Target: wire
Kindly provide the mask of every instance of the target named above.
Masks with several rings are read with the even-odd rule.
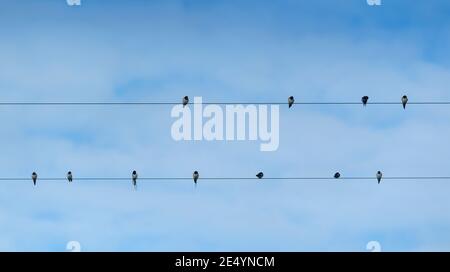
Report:
[[[163,105],[179,105],[183,103],[171,102],[0,102],[0,106],[140,106]],[[194,105],[198,104],[207,105],[287,105],[290,103],[280,102],[219,102],[215,103],[213,102],[195,103],[193,102],[188,105]],[[362,102],[295,102],[296,105],[362,105]],[[421,102],[408,102],[408,105],[450,105],[450,101],[433,102],[429,101],[423,101]],[[368,102],[367,105],[401,105],[401,102]]]
[[[203,180],[232,181],[255,180],[277,180],[296,181],[321,180],[325,181],[332,180],[376,180],[376,177],[342,177],[338,178],[330,177],[265,177],[261,179],[254,177],[209,177],[201,178],[200,176],[199,180]],[[423,177],[414,176],[408,177],[404,176],[392,177],[383,177],[382,180],[405,180],[403,181],[411,180],[450,180],[450,176],[421,176]],[[73,177],[74,181],[125,181],[133,180],[131,177],[83,177],[79,178]],[[163,180],[169,181],[192,180],[192,177],[143,177],[137,179],[140,181]],[[0,181],[31,181],[31,178],[18,178],[0,177]],[[66,181],[68,178],[38,178],[39,181]]]

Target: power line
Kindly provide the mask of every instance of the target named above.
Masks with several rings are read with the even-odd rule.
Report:
[[[0,106],[146,106],[169,105],[178,105],[183,104],[178,102],[0,102]],[[189,103],[189,105],[261,105],[288,105],[288,103],[282,102],[241,102],[237,101],[235,102],[217,102]],[[361,102],[295,102],[296,105],[361,105]],[[416,102],[408,102],[408,105],[450,105],[450,101],[418,101]],[[368,102],[367,105],[402,105],[402,102]]]
[[[333,180],[337,181],[340,180],[376,180],[376,177],[342,177],[338,178],[330,177],[265,177],[261,179],[254,177],[200,177],[199,180],[212,181],[243,181],[247,180],[251,181],[274,180],[297,181],[320,180],[326,181]],[[450,176],[394,176],[390,177],[383,177],[382,180],[395,180],[399,181],[418,180],[450,180]],[[131,177],[81,177],[79,178],[73,177],[74,182],[75,181],[128,181],[132,179]],[[171,181],[192,180],[192,177],[141,177],[137,180],[144,181],[160,180]],[[30,181],[32,178],[12,177],[0,177],[0,181]],[[67,181],[67,178],[61,178],[58,177],[54,178],[38,178],[39,181]]]

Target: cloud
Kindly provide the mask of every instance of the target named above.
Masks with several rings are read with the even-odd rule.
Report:
[[[291,94],[299,101],[358,101],[362,95],[369,95],[372,101],[398,101],[405,92],[414,100],[448,100],[448,53],[437,60],[428,57],[431,44],[420,40],[421,29],[378,24],[383,17],[371,15],[362,21],[369,29],[362,34],[358,25],[349,24],[349,12],[358,18],[370,11],[353,3],[339,9],[322,1],[308,5],[294,1],[272,7],[258,5],[252,18],[246,12],[252,7],[230,5],[223,2],[202,6],[183,4],[140,3],[134,7],[113,1],[103,14],[95,3],[83,5],[75,14],[61,6],[46,4],[40,7],[47,16],[36,23],[11,21],[11,28],[20,32],[1,30],[5,40],[0,49],[0,101],[154,101],[180,101],[183,95],[202,96],[205,101],[284,101]],[[381,185],[369,181],[327,182],[201,182],[195,191],[192,182],[139,182],[139,192],[132,191],[131,182],[42,182],[34,189],[30,182],[4,182],[0,191],[0,250],[65,250],[67,241],[80,240],[83,250],[104,250],[183,251],[364,250],[367,242],[378,239],[385,250],[446,250],[448,221],[442,215],[448,213],[447,186],[444,182],[405,182],[383,181]],[[42,177],[63,176],[69,169],[79,176],[129,176],[134,168],[143,176],[189,176],[197,169],[202,176],[253,176],[260,170],[267,176],[331,176],[335,171],[354,176],[369,176],[381,169],[387,176],[408,175],[448,175],[446,165],[449,146],[445,144],[450,133],[445,118],[450,111],[444,106],[409,106],[405,112],[400,106],[352,106],[328,107],[295,105],[293,109],[281,109],[280,147],[277,152],[261,153],[257,143],[239,142],[174,142],[170,135],[170,107],[78,107],[72,108],[2,107],[0,175],[27,177],[35,170]],[[288,12],[284,21],[282,15],[290,4],[303,14],[319,9],[332,17],[322,16],[326,22]],[[34,11],[22,5],[11,4],[11,10],[23,9],[26,14]],[[408,14],[421,11],[412,8]]]

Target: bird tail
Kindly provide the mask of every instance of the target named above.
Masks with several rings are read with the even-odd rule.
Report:
[[[406,104],[403,104],[403,108],[406,109]]]

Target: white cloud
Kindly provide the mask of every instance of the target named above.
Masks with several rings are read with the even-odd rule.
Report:
[[[72,28],[70,32],[60,26],[46,26],[51,30],[47,35],[25,28],[22,37],[10,34],[8,42],[0,45],[0,88],[2,101],[66,100],[118,100],[117,86],[127,86],[127,82],[143,79],[143,91],[137,93],[130,89],[120,99],[178,101],[185,94],[202,96],[211,100],[271,100],[284,102],[289,95],[295,95],[297,101],[334,100],[359,100],[362,95],[369,95],[371,100],[399,100],[404,91],[414,100],[448,100],[448,70],[445,65],[428,62],[421,56],[422,48],[414,46],[410,37],[401,33],[393,42],[388,34],[372,39],[354,40],[352,35],[340,32],[334,35],[306,34],[280,40],[280,36],[271,30],[239,29],[217,26],[221,32],[213,34],[207,26],[199,27],[193,22],[210,19],[185,13],[172,22],[162,16],[140,22],[124,23],[119,28],[107,31],[106,22]],[[195,192],[191,182],[139,182],[139,192],[132,192],[131,182],[40,183],[37,189],[29,183],[2,183],[0,194],[0,250],[63,250],[70,239],[80,241],[85,250],[364,250],[368,240],[379,239],[385,250],[446,249],[447,234],[441,233],[440,240],[428,228],[447,229],[449,222],[442,217],[450,207],[445,193],[449,186],[442,182],[361,182],[313,183],[281,182],[217,183],[201,181]],[[77,176],[101,175],[128,176],[134,168],[143,176],[190,176],[193,170],[199,170],[202,176],[252,176],[262,169],[267,176],[289,176],[330,175],[339,170],[345,175],[373,175],[380,169],[388,175],[448,175],[446,165],[450,147],[446,143],[449,133],[445,117],[450,111],[445,107],[411,106],[405,111],[399,107],[380,106],[318,107],[295,105],[292,110],[281,110],[280,149],[270,154],[259,152],[258,143],[176,143],[170,137],[170,107],[144,108],[1,108],[1,176],[28,176],[35,170],[42,176],[62,176],[69,168]],[[390,234],[403,231],[415,237],[409,246]]]

